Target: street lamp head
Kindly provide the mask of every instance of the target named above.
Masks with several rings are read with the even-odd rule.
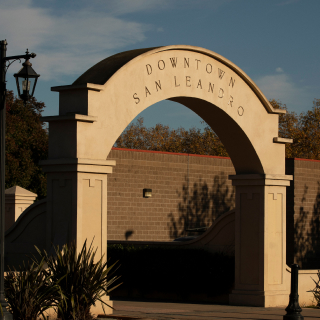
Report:
[[[14,76],[16,79],[17,88],[19,96],[25,103],[29,98],[33,96],[38,78],[40,75],[36,73],[34,69],[33,70],[32,65],[28,59],[33,58],[37,55],[34,53],[29,54],[28,50],[27,48],[26,55],[26,59],[24,63],[21,65],[23,66],[18,73],[14,74]]]

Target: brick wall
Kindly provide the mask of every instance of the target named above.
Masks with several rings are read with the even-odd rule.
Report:
[[[315,160],[297,159],[288,159],[287,164],[294,176],[294,180],[289,189],[289,196],[287,202],[287,238],[289,254],[287,256],[288,263],[296,262],[304,269],[320,268],[320,161]]]
[[[220,215],[234,207],[234,190],[227,176],[235,173],[231,160],[227,158],[215,157],[170,153],[140,151],[114,148],[109,154],[108,159],[116,159],[116,165],[112,174],[108,176],[108,240],[136,240],[169,241],[186,234],[185,229],[208,226]],[[152,198],[143,198],[143,188],[152,188]]]
[[[116,159],[116,165],[112,174],[108,176],[108,240],[125,240],[168,241],[189,234],[184,230],[197,227],[210,226],[216,218],[234,207],[234,190],[227,176],[235,173],[231,160],[227,158],[170,153],[140,151],[114,148],[109,155],[107,159]],[[294,262],[305,268],[320,268],[320,260],[318,256],[320,252],[320,161],[300,159],[286,159],[286,173],[295,176],[287,190],[287,262],[290,266]],[[152,198],[143,198],[143,188],[152,188]]]

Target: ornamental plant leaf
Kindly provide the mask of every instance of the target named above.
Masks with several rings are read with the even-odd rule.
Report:
[[[15,269],[8,271],[4,280],[5,296],[8,303],[9,311],[15,320],[33,320],[41,316],[45,319],[46,317],[44,312],[50,308],[58,306],[58,304],[61,299],[61,295],[58,281],[55,283],[50,272],[44,268],[44,261],[43,259],[38,263],[28,263],[28,265],[23,264],[23,267],[18,271]]]
[[[42,258],[47,265],[51,275],[53,283],[59,280],[59,286],[62,298],[58,305],[58,317],[67,320],[73,320],[91,319],[90,308],[98,302],[102,303],[104,311],[104,305],[113,308],[102,300],[103,296],[108,295],[110,291],[119,286],[121,284],[111,287],[120,277],[112,275],[118,269],[114,269],[115,263],[109,267],[103,256],[98,260],[96,257],[97,248],[94,250],[91,244],[88,249],[86,240],[79,254],[78,252],[74,241],[69,245],[64,245],[60,250],[59,246],[54,246],[54,256],[48,255],[46,251],[41,252],[38,248],[36,248]]]

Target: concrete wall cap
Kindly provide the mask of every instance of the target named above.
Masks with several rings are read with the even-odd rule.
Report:
[[[19,186],[15,186],[5,190],[5,194],[8,195],[15,195],[31,197],[37,197],[37,194],[34,193],[23,188]]]

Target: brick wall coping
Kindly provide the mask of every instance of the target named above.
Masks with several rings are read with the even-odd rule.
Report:
[[[209,158],[226,159],[232,159],[229,157],[216,156],[204,155],[193,154],[183,153],[168,152],[156,151],[146,150],[132,149],[122,148],[112,147],[112,150],[126,151],[135,152],[157,153],[160,154],[177,155],[184,156],[203,157]],[[320,160],[309,159],[299,158],[285,158],[288,159],[298,161],[305,161],[316,162],[320,162]]]
[[[311,159],[297,158],[286,158],[289,159],[297,161],[303,161],[316,162],[320,162],[320,160]]]
[[[125,240],[107,240],[107,244],[109,245],[113,245],[118,244],[124,245],[143,246],[174,246],[172,247],[182,246],[187,244],[191,241],[153,241]]]
[[[224,159],[229,159],[230,161],[230,157],[215,156],[205,155],[192,154],[184,153],[167,152],[157,151],[146,150],[132,149],[122,148],[112,147],[112,150],[126,151],[135,152],[139,152],[154,153],[172,155],[188,156],[199,157],[213,158]]]

